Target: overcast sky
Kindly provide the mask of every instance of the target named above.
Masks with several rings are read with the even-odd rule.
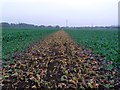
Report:
[[[2,10],[0,12],[2,16],[2,22],[19,23],[26,23],[40,25],[55,25],[66,26],[66,19],[68,22],[68,26],[74,26],[99,25],[117,25],[118,21],[118,1],[120,0],[2,0],[1,3]]]

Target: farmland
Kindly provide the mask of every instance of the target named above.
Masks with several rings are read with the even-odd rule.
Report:
[[[85,48],[82,47],[76,44],[65,31],[61,30],[60,30],[49,36],[42,41],[42,42],[34,44],[27,49],[24,53],[15,55],[13,58],[14,59],[14,63],[10,63],[9,65],[3,66],[3,84],[4,84],[2,89],[26,89],[24,90],[33,89],[74,89],[76,90],[81,89],[83,90],[88,89],[92,89],[96,88],[99,90],[103,89],[103,90],[120,88],[119,87],[119,82],[117,78],[118,73],[115,68],[112,68],[112,70],[104,68],[111,65],[113,63],[109,62],[104,63],[104,57],[94,54],[91,49]]]
[[[119,50],[118,43],[118,32],[117,28],[115,29],[116,28],[112,29],[114,28],[110,29],[98,29],[92,28],[94,29],[87,28],[89,29],[77,29],[79,30],[69,29],[65,31],[70,34],[75,41],[80,45],[85,47],[86,48],[91,48],[95,54],[98,54],[104,56],[105,60],[108,61],[112,61],[116,64],[115,65],[119,63],[120,65],[120,62],[118,56],[119,51],[117,50]]]
[[[27,29],[11,28],[6,28],[2,30],[2,55],[3,61],[11,61],[13,60],[9,57],[11,57],[13,53],[24,50],[26,48],[30,45],[37,42],[38,41],[42,39],[47,36],[47,35],[56,31],[56,29],[49,29],[51,28],[47,29],[46,28],[42,29],[39,29],[41,28],[37,29],[36,28],[34,29]]]
[[[14,90],[15,88],[19,89],[22,88],[29,89],[33,88],[42,89],[54,89],[52,88],[59,89],[63,88],[66,89],[91,89],[95,88],[102,89],[110,89],[119,88],[119,79],[117,76],[119,75],[116,68],[118,66],[119,68],[118,49],[118,33],[117,29],[100,29],[92,28],[74,29],[68,28],[70,29],[59,30],[55,28],[33,28],[29,29],[21,28],[9,28],[5,29],[5,27],[2,31],[2,55],[4,63],[3,62],[3,67],[2,71],[3,77],[2,79],[3,83],[3,89],[9,88],[10,90],[11,86]],[[10,60],[10,63],[6,62]]]

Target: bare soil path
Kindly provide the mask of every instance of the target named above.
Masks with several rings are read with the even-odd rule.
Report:
[[[94,55],[90,49],[84,49],[77,45],[70,37],[65,31],[61,30],[57,32],[51,35],[45,39],[43,41],[28,48],[24,54],[20,54],[13,57],[15,59],[15,63],[9,65],[5,67],[3,67],[3,90],[9,89],[10,90],[23,89],[27,90],[34,89],[40,89],[44,90],[49,89],[76,89],[91,89],[96,88],[99,90],[107,90],[107,86],[106,88],[105,85],[109,85],[114,90],[118,88],[116,84],[115,80],[117,73],[115,70],[110,71],[105,69],[106,65],[103,61],[104,59],[102,56]],[[111,63],[106,63],[109,64]]]

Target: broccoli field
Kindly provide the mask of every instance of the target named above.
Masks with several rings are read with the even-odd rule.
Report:
[[[2,82],[0,85],[2,85],[2,90],[11,89],[15,90],[18,89],[22,89],[26,90],[35,89],[42,90],[51,89],[60,90],[58,89],[85,90],[93,89],[102,90],[117,90],[120,88],[119,67],[120,63],[119,59],[118,34],[118,30],[115,28],[83,28],[79,29],[69,28],[62,28],[64,29],[59,28],[59,30],[55,28],[49,29],[51,28],[45,28],[23,29],[17,29],[12,28],[8,29],[3,29],[2,32],[2,58],[3,62],[2,75]]]
[[[120,62],[119,53],[119,47],[118,43],[119,45],[118,34],[118,30],[117,28],[113,29],[115,28],[109,29],[96,29],[92,28],[94,29],[85,29],[73,30],[75,29],[66,30],[66,32],[68,32],[77,43],[85,47],[91,48],[94,52],[95,53],[101,55],[103,55],[105,58],[105,60],[110,61],[112,61],[119,66]]]
[[[23,50],[29,46],[29,45],[34,43],[41,39],[42,39],[49,34],[54,32],[57,30],[55,29],[49,29],[51,28],[47,29],[46,28],[44,29],[35,29],[37,28],[33,29],[26,29],[12,28],[8,29],[10,28],[6,28],[2,30],[2,57],[4,61],[9,59],[9,62],[11,59],[11,61],[13,60],[9,57],[11,57],[13,53]]]

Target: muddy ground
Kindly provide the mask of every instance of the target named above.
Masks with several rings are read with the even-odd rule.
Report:
[[[14,63],[7,65],[3,65],[2,73],[3,77],[2,82],[2,90],[22,90],[20,89],[27,90],[36,89],[40,90],[55,89],[62,89],[62,90],[66,89],[76,90],[81,89],[85,90],[86,89],[91,90],[89,89],[106,90],[110,90],[110,89],[114,90],[118,90],[119,86],[119,82],[115,79],[117,79],[117,72],[114,68],[111,70],[107,70],[106,67],[111,64],[113,63],[111,62],[105,62],[103,56],[93,54],[91,50],[87,48],[83,48],[76,44],[66,32],[62,30],[61,30],[49,36],[40,42],[30,47],[23,53],[19,53],[13,56],[15,63]]]

